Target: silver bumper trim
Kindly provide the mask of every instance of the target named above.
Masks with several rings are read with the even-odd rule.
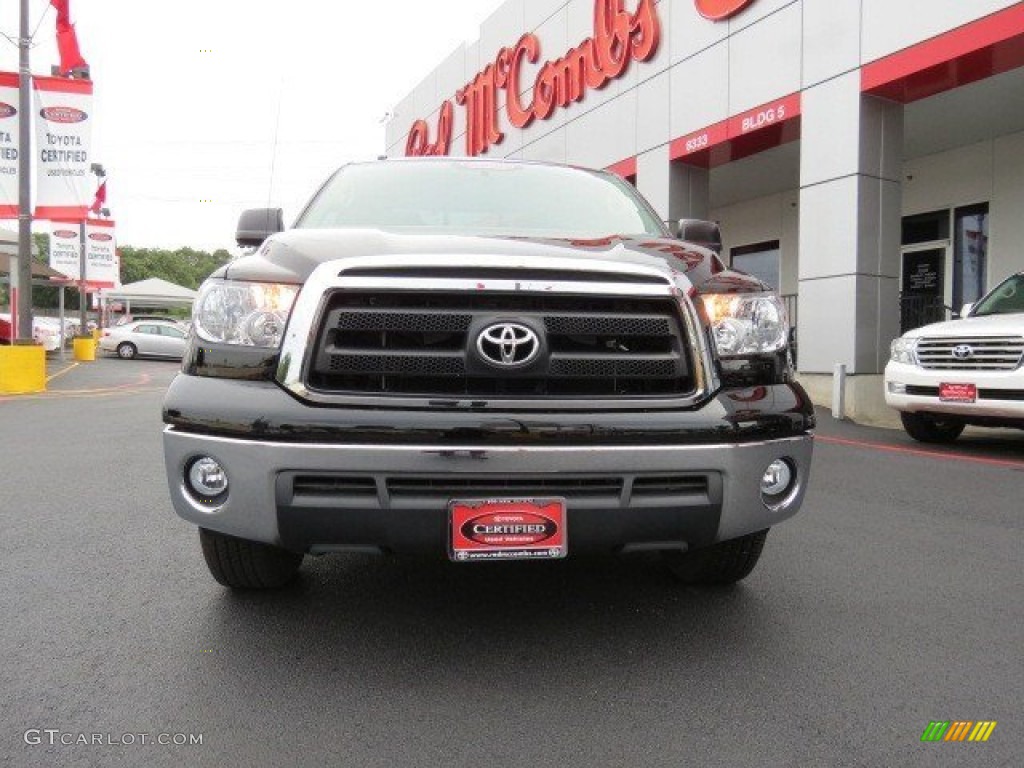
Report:
[[[723,500],[717,540],[731,539],[775,525],[796,514],[801,505],[809,477],[813,440],[811,435],[762,442],[735,444],[644,446],[521,446],[337,445],[260,441],[202,435],[166,427],[163,434],[166,466],[173,506],[180,517],[197,525],[243,538],[275,544],[280,543],[277,521],[276,483],[279,473],[291,471],[326,472],[445,474],[525,474],[663,472],[717,472],[723,476]],[[199,455],[211,455],[227,470],[230,486],[225,502],[213,506],[199,502],[184,487],[185,469],[190,460]],[[797,471],[797,489],[789,506],[772,511],[763,504],[760,493],[760,480],[767,463],[784,456],[791,459]]]

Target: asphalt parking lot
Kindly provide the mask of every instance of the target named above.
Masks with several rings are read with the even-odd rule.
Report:
[[[1021,548],[1024,433],[975,433],[948,449],[923,448],[899,432],[835,423],[822,413],[811,488],[802,514],[771,532],[762,561],[750,579],[732,589],[680,588],[652,558],[575,558],[553,563],[456,565],[440,559],[380,559],[350,555],[308,560],[297,586],[275,594],[232,594],[207,575],[193,528],[174,517],[162,466],[160,400],[176,363],[106,359],[73,367],[56,366],[46,395],[0,398],[0,522],[0,659],[0,764],[14,766],[342,765],[347,766],[1019,766],[1024,738],[1024,614]],[[936,720],[998,721],[988,743],[921,743],[924,727]],[[201,735],[201,745],[143,744],[141,735]]]

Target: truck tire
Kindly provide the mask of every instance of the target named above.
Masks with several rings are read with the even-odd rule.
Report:
[[[272,589],[284,586],[294,578],[303,560],[303,555],[271,545],[233,537],[200,528],[199,533],[203,555],[209,569],[216,581],[225,586],[237,589]]]
[[[690,584],[725,585],[740,581],[751,573],[759,560],[768,532],[764,530],[756,533],[719,543],[706,548],[689,552],[664,552],[663,556],[672,574],[683,583]]]
[[[901,412],[900,415],[903,426],[908,435],[918,441],[926,443],[947,443],[955,441],[964,430],[965,424],[955,419],[940,419],[927,414],[907,412]]]

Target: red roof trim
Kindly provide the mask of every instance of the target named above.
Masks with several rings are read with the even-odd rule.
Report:
[[[862,91],[904,103],[908,103],[1020,67],[1024,65],[1024,1],[1008,8],[865,65],[861,71]]]

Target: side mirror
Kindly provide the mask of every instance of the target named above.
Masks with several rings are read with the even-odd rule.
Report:
[[[974,306],[974,303],[967,303],[962,306],[958,317],[962,319],[968,317]]]
[[[284,230],[283,210],[279,208],[248,209],[241,214],[236,231],[236,243],[242,247],[258,247],[270,236]]]
[[[722,251],[722,243],[720,229],[717,223],[709,221],[696,219],[679,219],[676,236],[680,239],[707,248],[720,255]]]

